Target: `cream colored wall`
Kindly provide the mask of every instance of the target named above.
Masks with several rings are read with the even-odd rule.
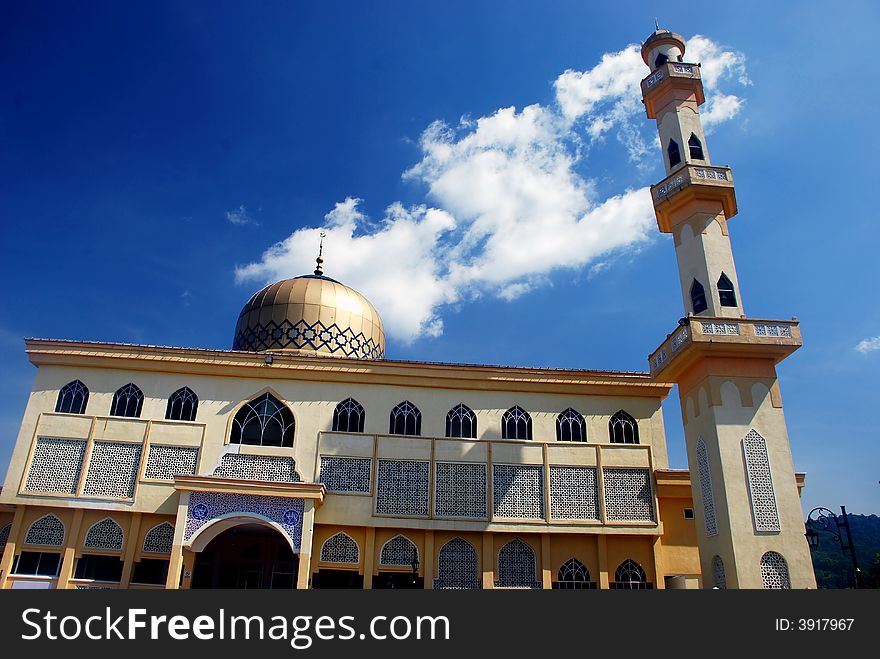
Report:
[[[659,111],[657,115],[657,127],[667,174],[687,163],[700,164],[709,164],[710,158],[705,137],[701,123],[698,107],[695,101],[682,102],[678,101],[668,105]],[[670,167],[667,149],[670,139],[674,139],[679,146],[681,158],[681,165]],[[702,144],[704,159],[691,159],[688,142],[692,133],[698,137]]]
[[[738,318],[745,315],[729,237],[721,228],[725,220],[722,212],[716,217],[701,213],[694,215],[689,221],[680,225],[677,229],[676,251],[684,308],[689,313],[693,312],[690,294],[691,285],[695,278],[705,287],[708,308],[700,316]],[[733,284],[737,300],[737,307],[721,306],[718,291],[718,281],[722,273],[726,274]]]
[[[53,366],[40,366],[25,412],[0,501],[12,503],[41,502],[47,505],[80,506],[83,502],[69,498],[18,494],[35,435],[81,438],[142,440],[146,434],[150,443],[202,445],[199,473],[210,475],[225,450],[277,455],[292,455],[304,480],[311,480],[315,474],[318,434],[331,428],[333,412],[339,401],[352,396],[366,408],[365,433],[387,433],[390,410],[399,402],[407,399],[422,410],[422,436],[444,436],[447,410],[462,401],[477,414],[479,440],[500,439],[500,422],[504,411],[517,404],[532,415],[534,442],[556,443],[555,419],[558,413],[571,406],[586,417],[589,443],[608,441],[608,420],[617,410],[624,409],[638,420],[641,444],[651,448],[654,467],[666,467],[667,458],[660,398],[630,396],[568,395],[507,391],[480,391],[365,384],[340,385],[335,383],[299,379],[293,370],[289,380],[224,377],[161,372]],[[289,405],[296,420],[294,448],[226,447],[232,418],[241,405],[267,388]],[[174,514],[177,496],[170,484],[139,481],[134,503],[88,499],[90,507]],[[59,389],[75,378],[85,383],[90,393],[85,417],[99,417],[92,429],[92,420],[78,415],[56,415],[54,411]],[[131,381],[141,388],[145,396],[140,419],[106,419],[114,392]],[[168,395],[186,385],[200,397],[196,423],[164,421]],[[510,451],[541,450],[534,447],[511,445]],[[487,387],[504,387],[504,383],[485,383]],[[402,447],[406,440],[391,440]]]
[[[728,587],[762,588],[760,558],[766,551],[776,551],[786,559],[793,588],[815,588],[815,580],[811,560],[804,535],[804,526],[783,410],[771,400],[770,389],[776,381],[765,378],[722,378],[710,377],[682,400],[689,464],[694,481],[695,505],[698,511],[697,533],[703,570],[703,583],[712,586],[712,557],[717,554],[724,560]],[[741,441],[752,428],[766,440],[781,531],[777,533],[755,531]],[[708,447],[719,535],[706,538],[696,456],[696,446],[701,435]],[[718,387],[720,404],[710,405],[711,395],[707,387]],[[741,392],[748,392],[745,399]]]
[[[647,58],[650,67],[653,71],[655,69],[654,64],[658,54],[662,53],[666,55],[669,61],[676,62],[682,55],[682,50],[678,46],[668,43],[662,43],[650,50]]]

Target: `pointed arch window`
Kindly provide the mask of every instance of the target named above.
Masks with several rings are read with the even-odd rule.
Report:
[[[675,140],[671,139],[667,148],[667,152],[669,160],[669,164],[670,168],[671,168],[681,163],[681,155],[678,143]]]
[[[349,397],[337,405],[334,411],[332,430],[336,432],[351,432],[362,433],[364,430],[365,414],[364,408],[355,400]]]
[[[595,588],[596,584],[590,582],[590,577],[588,569],[581,562],[574,558],[571,558],[563,564],[558,573],[558,581],[552,584],[554,589],[586,589]]]
[[[705,294],[705,290],[701,283],[694,278],[690,291],[693,310],[696,315],[704,311],[708,308]]]
[[[502,439],[515,440],[532,440],[532,419],[528,413],[518,406],[514,406],[505,412],[502,418],[501,428],[502,434]]]
[[[268,392],[247,403],[237,412],[233,420],[230,442],[238,444],[292,447],[294,438],[295,422],[293,414],[288,407]]]
[[[498,555],[498,578],[496,582],[496,587],[507,588],[540,588],[541,584],[536,581],[536,558],[534,550],[527,544],[519,539],[514,539],[503,546]]]
[[[456,537],[445,544],[440,550],[438,557],[438,578],[434,580],[434,589],[482,589],[482,583],[479,576],[477,554],[473,546],[462,538]]]
[[[691,160],[704,160],[705,158],[701,140],[692,132],[688,142],[689,154]]]
[[[663,53],[659,53],[655,59],[654,66],[655,64],[655,69],[658,68],[668,62],[668,56]]]
[[[571,408],[568,408],[559,415],[556,420],[557,436],[557,441],[568,441],[583,442],[587,441],[586,424],[584,418],[578,412]]]
[[[718,288],[720,303],[722,307],[737,307],[737,300],[733,285],[729,278],[722,272],[717,284]]]
[[[89,396],[88,388],[79,380],[75,380],[63,386],[59,392],[55,410],[61,413],[84,414],[87,404]]]
[[[639,442],[638,424],[635,419],[624,410],[620,410],[612,416],[609,422],[609,435],[611,443],[638,444]]]
[[[615,573],[615,581],[609,585],[613,589],[650,589],[654,586],[649,582],[643,569],[638,563],[630,559],[626,559],[617,569]]]
[[[418,408],[408,401],[403,401],[393,408],[390,414],[390,420],[389,433],[401,435],[421,435],[421,414]]]
[[[186,386],[172,393],[168,400],[166,412],[166,419],[172,420],[195,421],[199,401],[197,395]]]
[[[129,383],[116,391],[113,398],[110,411],[110,416],[127,417],[140,417],[143,401],[143,393],[135,384]]]
[[[786,590],[791,589],[791,583],[787,563],[784,557],[779,553],[772,551],[768,551],[762,557],[760,563],[763,585],[765,589],[782,589]]]
[[[448,412],[446,420],[446,437],[455,438],[476,438],[477,434],[477,423],[475,413],[467,406],[460,402]]]

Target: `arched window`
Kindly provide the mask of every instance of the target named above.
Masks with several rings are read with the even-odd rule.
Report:
[[[293,415],[289,408],[268,392],[247,403],[237,412],[233,420],[230,442],[239,444],[293,447],[295,424]]]
[[[626,559],[617,569],[615,573],[615,582],[610,585],[612,589],[652,589],[652,584],[647,581],[646,575],[642,567],[637,563],[630,559]]]
[[[174,420],[195,421],[198,405],[198,398],[196,394],[186,386],[174,392],[168,399],[166,414],[166,419]]]
[[[419,558],[419,554],[417,546],[404,535],[396,535],[384,544],[380,552],[380,564],[392,566],[412,566]]]
[[[64,541],[65,531],[64,525],[58,517],[52,514],[48,514],[34,521],[28,529],[24,543],[28,545],[62,546]]]
[[[791,589],[789,573],[786,561],[782,555],[773,551],[769,551],[763,555],[760,562],[763,585],[765,589]]]
[[[320,556],[320,560],[324,562],[350,564],[359,564],[359,549],[356,541],[344,532],[340,532],[327,539],[321,547]]]
[[[558,441],[570,441],[583,442],[587,441],[586,424],[584,418],[576,411],[571,408],[568,408],[558,416],[556,421]]]
[[[729,278],[722,272],[717,284],[721,306],[728,307],[736,307],[737,303],[736,296],[733,285]]]
[[[124,533],[122,528],[117,522],[110,518],[106,518],[91,526],[86,534],[83,545],[85,548],[121,551],[124,543]]]
[[[421,431],[421,414],[417,407],[408,401],[403,401],[393,408],[390,414],[390,422],[389,433],[401,435],[420,435]]]
[[[84,414],[86,409],[89,396],[88,388],[79,380],[75,380],[63,386],[59,392],[55,412],[78,414]]]
[[[110,416],[129,417],[140,417],[143,401],[143,393],[135,384],[129,383],[115,392],[112,402],[110,412]]]
[[[174,527],[168,522],[164,522],[155,526],[148,531],[144,538],[143,549],[144,552],[158,553],[170,553],[173,543]]]
[[[676,141],[671,139],[667,148],[667,153],[668,155],[670,168],[675,166],[681,162],[681,156],[678,143]]]
[[[507,411],[503,416],[501,425],[502,439],[517,440],[532,440],[532,421],[530,415],[518,406],[514,406]]]
[[[365,414],[364,408],[355,400],[349,397],[337,405],[334,411],[332,430],[336,432],[353,432],[362,433],[364,430]]]
[[[473,411],[467,406],[460,402],[448,412],[446,420],[446,437],[455,438],[476,438],[477,434],[476,417]]]
[[[704,287],[702,285],[698,280],[694,279],[690,291],[693,310],[695,314],[699,314],[707,309],[707,304]]]
[[[654,64],[656,69],[668,62],[668,57],[665,53],[661,53],[657,55]]]
[[[503,546],[499,553],[498,562],[498,578],[496,585],[502,588],[540,588],[541,584],[536,581],[536,559],[535,554],[531,547],[520,539],[514,539]]]
[[[567,561],[563,564],[558,573],[558,581],[552,585],[556,589],[585,589],[594,588],[596,585],[590,582],[590,576],[587,568],[581,562],[573,558]]]
[[[636,420],[625,411],[621,410],[612,416],[609,422],[609,435],[611,443],[639,444],[639,439],[638,426]]]
[[[692,133],[688,141],[689,152],[691,160],[697,159],[700,160],[705,160],[702,144],[699,138],[693,133]]]
[[[438,556],[438,577],[434,583],[434,589],[481,589],[482,585],[478,573],[477,553],[472,545],[460,537],[456,537],[443,545]]]

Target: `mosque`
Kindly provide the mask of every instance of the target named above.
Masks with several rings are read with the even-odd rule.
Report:
[[[815,588],[799,499],[804,477],[794,471],[775,366],[802,345],[797,321],[749,318],[745,313],[727,230],[737,208],[731,169],[711,163],[698,109],[704,100],[699,64],[685,61],[685,41],[672,31],[656,30],[641,47],[649,72],[640,84],[648,119],[656,119],[667,176],[651,188],[659,231],[673,235],[685,312],[653,353],[645,373],[547,369],[398,361],[386,358],[383,324],[377,309],[358,292],[324,274],[320,255],[315,273],[273,283],[252,296],[238,318],[231,351],[28,338],[25,349],[37,371],[0,498],[0,588],[94,589],[101,588],[357,588],[504,589]],[[661,404],[678,384],[689,470],[669,469]]]

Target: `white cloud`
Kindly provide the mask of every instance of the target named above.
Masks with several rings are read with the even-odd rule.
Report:
[[[257,224],[244,205],[240,205],[237,209],[233,209],[225,212],[225,217],[231,224],[236,225]]]
[[[407,208],[396,202],[387,207],[380,222],[373,223],[360,209],[360,199],[347,198],[325,216],[325,272],[363,292],[379,310],[390,334],[403,341],[442,334],[441,307],[488,293],[509,301],[547,285],[552,270],[590,268],[591,277],[608,268],[612,253],[638,248],[653,236],[654,216],[649,190],[620,187],[619,193],[601,198],[589,173],[589,150],[582,149],[582,133],[594,142],[613,132],[630,160],[642,160],[652,153],[659,160],[653,126],[645,120],[638,83],[648,72],[635,45],[607,55],[589,72],[566,71],[555,81],[556,101],[552,107],[534,103],[521,110],[509,106],[475,120],[464,118],[454,125],[435,120],[420,137],[421,159],[403,174],[404,180],[424,183],[430,203]],[[301,228],[265,252],[259,261],[235,269],[238,280],[275,280],[311,271],[321,228]],[[704,37],[696,37],[698,52],[706,53],[712,84],[734,76],[746,81],[743,56],[722,49]],[[743,103],[737,96],[716,92],[721,99],[710,111],[710,122],[719,123],[734,117]]]
[[[880,351],[880,336],[869,338],[867,338],[861,341],[855,348],[855,350],[863,354],[876,351]]]

